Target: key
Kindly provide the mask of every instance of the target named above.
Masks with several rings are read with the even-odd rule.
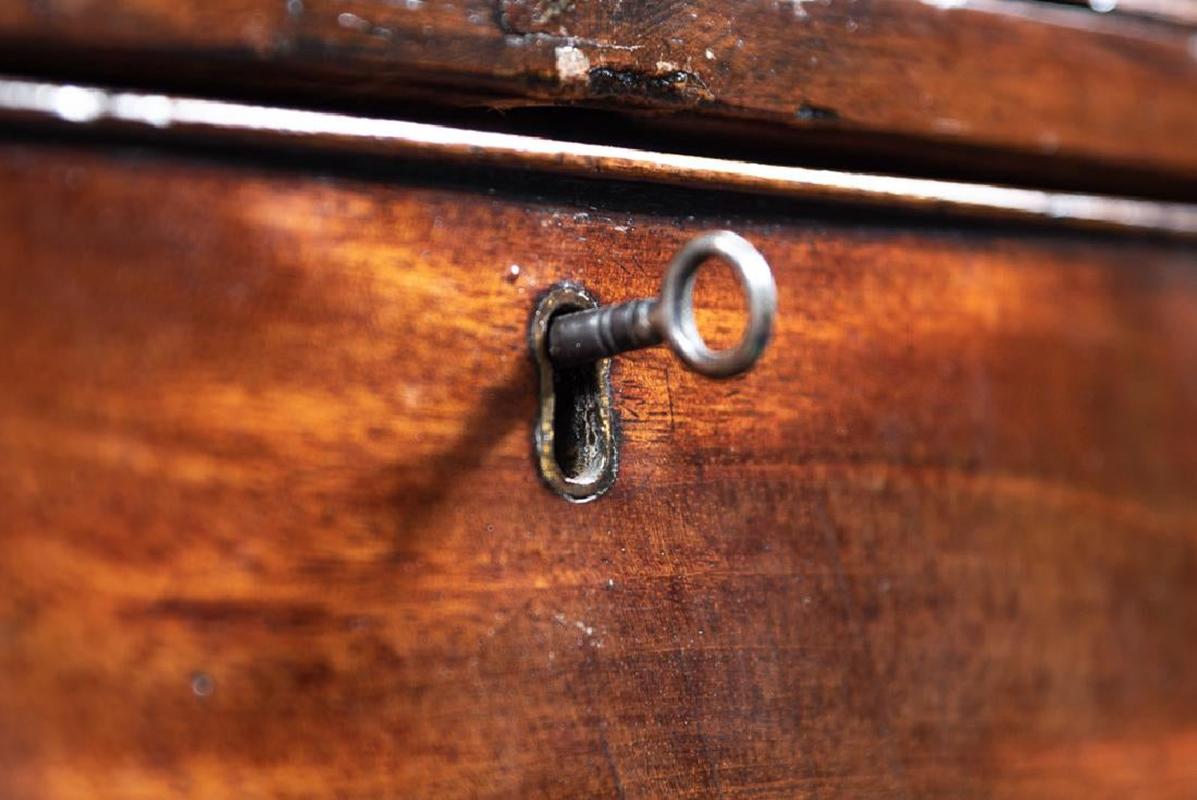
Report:
[[[776,310],[776,286],[769,266],[758,250],[745,239],[728,230],[705,233],[689,241],[676,255],[666,270],[659,297],[642,299],[564,314],[552,320],[548,334],[548,357],[558,367],[576,366],[666,342],[687,367],[710,378],[728,378],[742,373],[753,367],[768,343]],[[740,342],[731,349],[713,351],[700,336],[693,314],[693,287],[701,265],[714,257],[724,261],[734,268],[748,301],[748,322]]]

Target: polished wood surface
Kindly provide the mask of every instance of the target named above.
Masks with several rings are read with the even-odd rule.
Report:
[[[1197,255],[1178,243],[919,221],[596,183],[493,181],[494,175],[363,170],[258,166],[145,152],[6,144],[0,156],[0,508],[0,794],[7,798],[178,797],[1192,797],[1197,771]],[[624,441],[619,481],[601,501],[571,506],[539,484],[530,453],[535,390],[524,334],[536,293],[563,277],[579,279],[608,301],[651,293],[665,261],[691,234],[727,226],[753,240],[777,271],[781,308],[775,344],[752,374],[728,383],[704,382],[658,350],[619,358],[613,376]],[[734,298],[712,289],[704,325],[733,325]]]
[[[671,0],[667,2],[561,2],[557,0],[213,0],[200,4],[161,0],[42,0],[0,5],[0,65],[154,85],[178,83],[191,75],[226,92],[300,85],[320,102],[351,96],[378,98],[397,114],[411,97],[493,106],[577,102],[619,108],[701,112],[709,117],[750,121],[750,134],[765,121],[793,133],[797,157],[809,158],[812,141],[799,134],[836,132],[848,139],[878,135],[1104,163],[1105,172],[1116,167],[1149,169],[1176,180],[1197,181],[1197,119],[1192,110],[1197,83],[1193,27],[1048,4],[1002,0],[859,0],[835,3],[806,0]],[[877,144],[853,144],[856,157]]]

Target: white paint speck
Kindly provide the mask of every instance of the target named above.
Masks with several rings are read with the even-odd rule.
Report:
[[[705,51],[705,57],[709,60],[715,60],[716,56],[714,52],[708,47]]]
[[[796,19],[806,19],[809,15],[804,6],[808,3],[816,2],[816,0],[775,0],[775,8],[782,9],[788,8]]]
[[[561,82],[585,81],[591,68],[588,57],[578,48],[570,46],[555,47],[556,71]]]

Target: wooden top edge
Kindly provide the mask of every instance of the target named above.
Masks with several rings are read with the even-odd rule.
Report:
[[[120,91],[69,84],[44,83],[0,76],[0,120],[45,123],[77,129],[141,130],[160,137],[183,136],[267,147],[285,144],[290,148],[359,153],[405,159],[442,160],[460,164],[525,168],[566,175],[679,185],[718,191],[736,191],[884,207],[926,210],[970,217],[1033,221],[1120,231],[1143,231],[1197,237],[1197,205],[926,179],[754,163],[554,140],[514,134],[462,129],[432,124],[185,97]]]
[[[539,3],[532,0],[460,0],[453,2],[358,0],[350,5],[319,0],[217,0],[197,6],[164,0],[117,0],[107,3],[43,0],[0,8],[1,69],[37,75],[70,60],[74,71],[56,73],[65,80],[122,62],[101,80],[138,82],[148,75],[203,71],[201,94],[223,95],[222,86],[272,86],[294,80],[298,90],[395,102],[411,97],[417,86],[432,87],[446,104],[533,105],[583,104],[609,108],[698,113],[710,118],[775,124],[796,132],[907,136],[931,150],[943,142],[1028,155],[1057,155],[1134,170],[1197,177],[1197,117],[1192,100],[1197,91],[1197,31],[1191,26],[1016,0],[695,0],[667,3]]]

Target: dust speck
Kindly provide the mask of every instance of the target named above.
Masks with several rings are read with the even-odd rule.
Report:
[[[190,686],[193,694],[198,697],[204,698],[209,696],[214,692],[215,686],[213,679],[205,673],[197,672],[191,676]]]
[[[343,12],[337,16],[337,22],[340,27],[363,32],[369,31],[372,26],[369,21],[355,14],[347,12]]]

